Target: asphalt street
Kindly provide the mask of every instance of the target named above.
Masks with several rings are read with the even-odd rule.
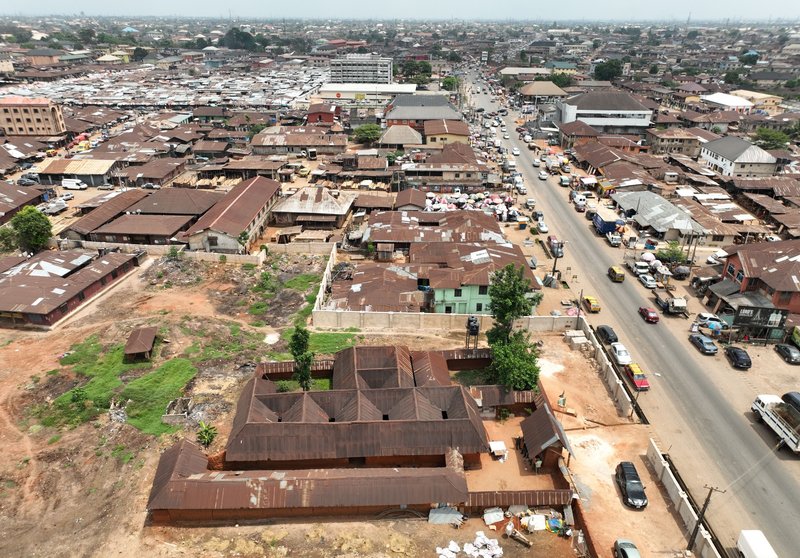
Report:
[[[705,496],[704,483],[725,489],[727,493],[713,497],[708,514],[709,521],[726,546],[732,547],[740,529],[762,529],[780,557],[799,556],[800,549],[800,485],[796,479],[800,461],[783,450],[776,454],[771,446],[773,439],[763,424],[754,429],[748,409],[734,407],[704,371],[703,358],[686,340],[663,327],[643,327],[636,313],[639,306],[654,306],[630,276],[623,284],[610,287],[606,277],[607,267],[620,263],[620,256],[613,257],[602,245],[606,243],[589,229],[590,222],[567,203],[567,188],[560,188],[552,177],[545,181],[537,179],[538,169],[532,166],[534,155],[518,137],[512,115],[504,119],[512,139],[505,142],[510,147],[518,147],[522,154],[516,157],[518,170],[523,173],[529,196],[534,196],[551,231],[567,242],[565,260],[559,262],[559,270],[569,264],[582,283],[602,297],[604,321],[591,318],[592,323],[613,323],[621,339],[647,370],[662,372],[654,392],[639,400],[646,413],[653,413],[651,420],[654,431],[670,443],[669,453],[690,486],[693,496],[701,502]],[[472,95],[476,105],[489,111],[498,109],[488,95]],[[548,289],[544,296],[559,296],[558,291]]]

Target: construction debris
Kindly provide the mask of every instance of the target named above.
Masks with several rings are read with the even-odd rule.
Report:
[[[478,531],[473,542],[466,542],[461,549],[456,541],[451,541],[447,547],[437,547],[436,551],[438,558],[457,558],[464,556],[471,558],[499,558],[503,556],[503,550],[497,539],[489,539],[482,531]]]

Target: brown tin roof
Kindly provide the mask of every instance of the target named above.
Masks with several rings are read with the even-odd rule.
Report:
[[[138,328],[131,332],[126,343],[124,350],[124,355],[132,355],[146,353],[152,350],[157,332],[157,327],[141,327],[143,328]]]
[[[214,230],[236,237],[247,228],[256,216],[280,190],[280,184],[276,181],[259,176],[239,183],[235,186],[191,227],[187,232],[187,236],[206,230]]]

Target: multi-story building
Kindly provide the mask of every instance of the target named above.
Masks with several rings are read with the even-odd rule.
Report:
[[[566,124],[577,120],[581,120],[593,128],[603,133],[634,134],[643,135],[651,123],[652,111],[630,95],[626,93],[613,91],[592,91],[557,101],[558,119],[561,124]]]
[[[769,153],[745,140],[732,136],[728,136],[720,139],[708,142],[701,147],[700,156],[707,166],[724,176],[743,177],[752,177],[771,176],[775,174],[777,159]]]
[[[331,72],[330,83],[377,83],[388,84],[392,82],[393,72],[393,59],[371,54],[349,54],[342,58],[333,59],[330,64]]]
[[[650,152],[655,155],[668,154],[676,153],[693,157],[697,157],[700,149],[700,141],[697,135],[690,132],[684,129],[676,128],[670,128],[668,129],[651,129],[647,130],[647,140],[651,147]]]
[[[56,136],[66,133],[66,128],[61,108],[46,98],[29,98],[16,96],[0,98],[0,127],[6,135],[33,136]]]

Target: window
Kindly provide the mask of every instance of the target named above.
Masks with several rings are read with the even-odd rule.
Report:
[[[209,246],[216,247],[218,244],[218,238],[213,236],[209,236],[208,239]]]
[[[483,309],[483,304],[481,303],[477,303],[476,306],[476,310],[477,312],[481,312]]]
[[[456,289],[454,289],[454,297],[458,298],[462,296],[462,289],[458,288]]]
[[[712,235],[712,242],[721,242],[724,240],[724,236],[722,235]]]
[[[484,286],[479,286],[478,293],[480,295],[487,295],[488,293],[488,286]]]
[[[431,143],[433,143],[437,141],[437,138],[435,137],[431,137]]]
[[[735,274],[735,269],[733,265],[734,264],[728,264],[727,269],[727,274],[731,276],[732,278]]]
[[[78,300],[81,301],[85,300],[85,296],[84,292],[80,291],[77,295]]]
[[[451,314],[453,310],[452,311],[452,306],[445,306],[445,313],[447,314]]]
[[[736,282],[741,283],[743,280],[744,276],[742,271],[739,271],[736,275],[736,279],[735,277]]]
[[[788,305],[791,301],[793,293],[789,291],[783,291],[785,292],[780,292],[778,298],[778,304],[781,305]]]

